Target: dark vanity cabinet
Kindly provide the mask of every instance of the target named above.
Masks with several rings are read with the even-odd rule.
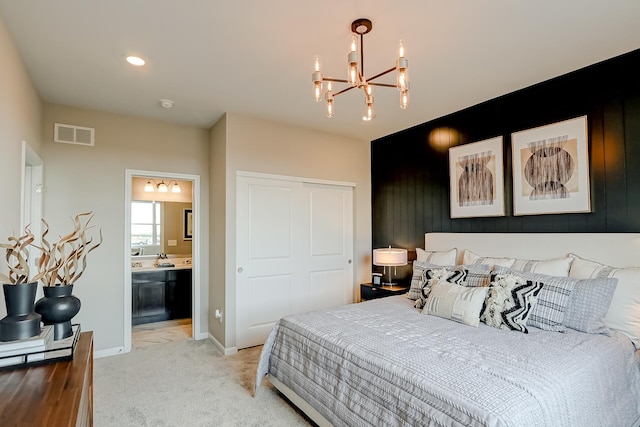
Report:
[[[187,318],[191,317],[191,269],[178,269],[176,270],[167,270],[136,272],[132,272],[132,325],[175,319]]]
[[[192,314],[191,307],[192,295],[191,276],[191,269],[182,269],[180,270],[170,270],[166,272],[166,292],[165,296],[167,309],[169,313],[169,319],[175,319],[190,318]]]

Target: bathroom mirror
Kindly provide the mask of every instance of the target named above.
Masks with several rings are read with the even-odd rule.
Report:
[[[192,240],[184,238],[184,211],[192,209],[192,202],[177,202],[134,200],[131,204],[131,257],[145,257],[155,258],[159,253],[187,255],[192,255]]]

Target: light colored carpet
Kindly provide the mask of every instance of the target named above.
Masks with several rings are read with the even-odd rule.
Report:
[[[265,380],[254,398],[253,391],[256,368],[261,346],[243,350],[232,356],[222,356],[209,340],[189,341],[163,343],[138,349],[126,354],[97,359],[94,363],[94,423],[95,427],[112,426],[145,426],[152,427],[175,426],[306,426],[312,425]]]

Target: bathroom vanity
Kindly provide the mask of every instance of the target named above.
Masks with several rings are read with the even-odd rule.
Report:
[[[173,267],[146,267],[132,269],[132,325],[176,319],[190,318],[192,314],[192,274],[191,265],[177,265]]]

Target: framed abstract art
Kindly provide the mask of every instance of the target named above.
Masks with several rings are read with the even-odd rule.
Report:
[[[184,209],[183,222],[183,240],[192,240],[193,234],[193,218],[192,209]]]
[[[577,118],[518,132],[512,134],[513,193],[514,215],[529,215],[586,212],[591,212],[590,202],[587,127],[587,116],[582,116]]]
[[[479,217],[488,216],[504,216],[504,180],[502,148],[503,138],[501,136],[493,138],[450,148],[449,153],[450,187],[450,198],[451,218]]]

